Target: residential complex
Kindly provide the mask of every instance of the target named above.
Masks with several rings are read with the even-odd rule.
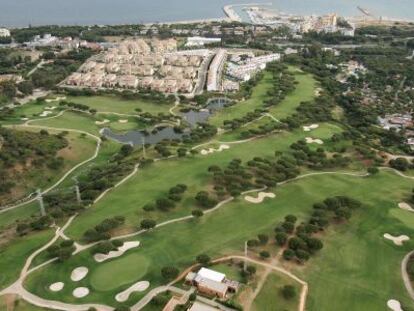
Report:
[[[64,82],[63,86],[81,87],[98,89],[102,88],[141,89],[146,89],[166,93],[179,93],[188,94],[193,91],[197,82],[199,71],[203,62],[207,56],[206,51],[181,51],[177,52],[177,42],[173,39],[163,40],[153,39],[149,40],[139,39],[126,40],[114,47],[110,48],[105,52],[87,61],[77,72],[73,74]]]

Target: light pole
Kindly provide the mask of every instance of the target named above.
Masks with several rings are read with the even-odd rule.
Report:
[[[37,199],[39,203],[40,210],[41,216],[45,216],[46,214],[46,212],[44,206],[43,198],[42,194],[41,189],[37,189]]]

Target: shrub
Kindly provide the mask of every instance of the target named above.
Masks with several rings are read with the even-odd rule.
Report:
[[[296,295],[296,290],[294,286],[290,285],[284,285],[281,291],[282,295],[286,300],[290,300],[294,298]]]

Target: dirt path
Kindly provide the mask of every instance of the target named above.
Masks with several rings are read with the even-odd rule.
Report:
[[[76,170],[80,167],[96,159],[99,154],[102,142],[101,138],[95,135],[85,131],[73,129],[61,128],[50,127],[37,125],[30,125],[30,121],[31,122],[39,120],[44,120],[58,117],[62,115],[65,111],[63,111],[55,116],[49,118],[39,119],[28,121],[22,125],[17,125],[5,126],[10,128],[17,127],[24,127],[41,129],[57,131],[66,131],[76,133],[84,134],[94,139],[97,143],[94,154],[89,158],[79,163],[73,167],[68,171],[54,184],[45,190],[42,191],[42,195],[46,194],[58,186],[70,175]],[[35,198],[30,199],[21,203],[11,206],[0,207],[0,214],[5,212],[22,206],[33,202],[37,200],[36,196]]]

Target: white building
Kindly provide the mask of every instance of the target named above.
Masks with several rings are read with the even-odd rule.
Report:
[[[199,46],[203,46],[206,44],[220,43],[221,42],[221,38],[210,38],[195,36],[197,37],[188,37],[187,40],[186,46],[189,47]]]
[[[10,37],[10,35],[11,35],[9,30],[5,28],[0,28],[0,37]]]

